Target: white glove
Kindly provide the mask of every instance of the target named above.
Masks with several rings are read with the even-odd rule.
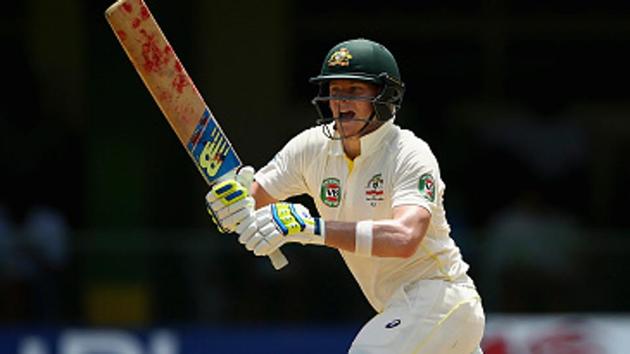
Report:
[[[324,245],[325,241],[325,224],[323,219],[312,217],[308,209],[300,204],[294,204],[281,202],[268,205],[256,211],[253,218],[244,222],[239,226],[237,231],[240,235],[239,242],[245,245],[248,250],[252,251],[259,256],[263,256],[268,255],[286,243],[293,242],[297,242],[303,244],[311,244]]]
[[[234,232],[239,224],[249,217],[253,216],[255,201],[249,194],[249,190],[253,182],[254,170],[252,166],[245,166],[238,170],[234,178],[213,185],[211,189],[206,196],[206,203],[207,209],[213,220],[221,232]]]

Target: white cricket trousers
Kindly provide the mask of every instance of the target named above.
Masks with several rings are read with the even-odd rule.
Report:
[[[480,298],[472,282],[467,275],[460,280],[453,282],[441,280],[419,280],[406,285],[397,290],[382,312],[369,321],[361,330],[353,342],[348,354],[481,354],[480,344],[485,326],[485,318]]]

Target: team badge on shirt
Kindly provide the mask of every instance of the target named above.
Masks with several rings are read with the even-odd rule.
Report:
[[[370,202],[370,206],[376,206],[376,202],[384,200],[383,192],[384,188],[384,183],[381,173],[375,175],[368,181],[365,192],[366,201]]]
[[[429,173],[425,173],[420,177],[419,181],[419,185],[418,187],[421,195],[427,200],[431,202],[435,202],[435,184],[433,176]]]
[[[330,207],[338,207],[340,203],[341,197],[341,191],[340,180],[337,178],[327,178],[321,183],[320,196],[322,202],[326,205]]]

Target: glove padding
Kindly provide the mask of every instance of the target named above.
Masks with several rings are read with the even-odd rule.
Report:
[[[238,225],[248,218],[253,217],[255,201],[249,194],[249,190],[253,182],[254,170],[251,166],[246,166],[238,170],[234,178],[215,184],[211,189],[206,196],[206,207],[213,220],[221,232],[232,232],[236,231]]]
[[[240,234],[239,242],[245,245],[248,250],[252,251],[259,256],[264,256],[268,255],[286,243],[293,242],[297,242],[303,244],[314,244],[323,245],[325,241],[325,225],[323,219],[312,217],[308,209],[302,205],[282,202],[271,204],[257,210],[251,219],[242,223],[236,231]]]

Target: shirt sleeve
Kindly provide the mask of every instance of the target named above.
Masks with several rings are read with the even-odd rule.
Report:
[[[255,179],[264,189],[269,195],[278,200],[284,200],[291,196],[307,193],[307,188],[304,177],[304,155],[306,143],[304,134],[300,134],[291,140],[276,154],[272,160],[255,174]]]
[[[392,207],[404,205],[417,205],[422,207],[431,213],[438,207],[439,200],[441,193],[439,169],[437,161],[429,148],[421,148],[407,153],[401,157],[401,161],[396,168],[394,181],[392,201]]]

